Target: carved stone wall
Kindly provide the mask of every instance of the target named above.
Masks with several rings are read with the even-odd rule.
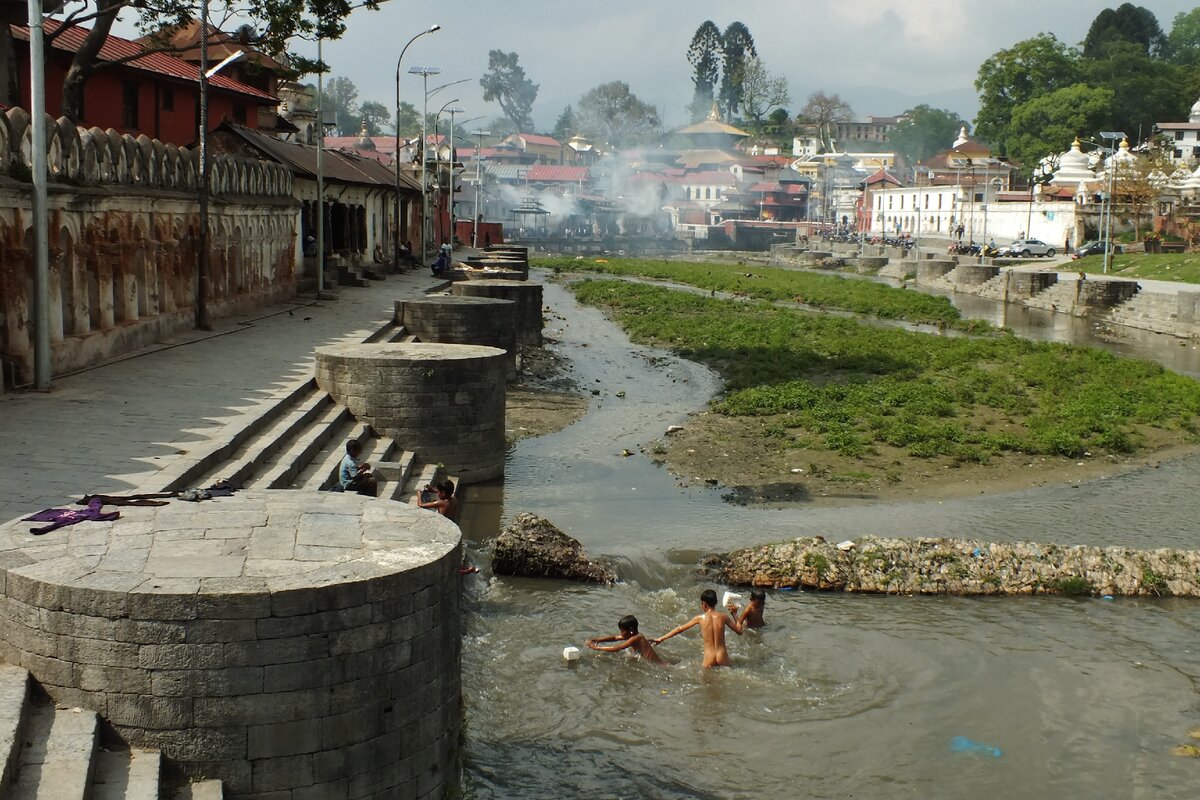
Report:
[[[199,223],[199,174],[198,153],[143,136],[135,137],[97,128],[80,130],[64,118],[47,123],[49,187],[50,311],[53,372],[59,374],[141,347],[193,323]],[[295,294],[299,203],[292,198],[292,174],[279,165],[253,159],[222,156],[212,158],[210,169],[209,315],[214,319],[278,302]],[[0,113],[0,356],[13,365],[18,383],[31,377],[33,356],[33,275],[31,155],[30,118],[22,108]]]

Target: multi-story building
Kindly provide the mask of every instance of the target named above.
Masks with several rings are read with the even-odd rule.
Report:
[[[1165,140],[1173,163],[1177,166],[1195,167],[1200,161],[1200,99],[1191,108],[1188,122],[1157,122],[1155,128]]]

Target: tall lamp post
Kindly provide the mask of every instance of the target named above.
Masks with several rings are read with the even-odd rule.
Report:
[[[33,242],[35,253],[34,286],[34,383],[36,390],[50,390],[51,378],[51,338],[50,331],[47,160],[45,113],[44,40],[43,35],[43,4],[37,0],[29,0],[27,7],[30,43],[31,147]]]
[[[1104,139],[1113,143],[1109,146],[1108,207],[1107,225],[1104,234],[1105,246],[1103,268],[1103,273],[1107,274],[1110,268],[1113,245],[1112,240],[1113,217],[1115,182],[1116,156],[1116,141],[1126,139],[1126,133],[1118,131],[1101,131],[1100,136]]]
[[[476,173],[475,196],[475,205],[472,230],[472,247],[477,250],[478,244],[478,224],[480,216],[480,199],[482,192],[482,140],[484,136],[490,135],[490,131],[480,129],[474,132],[478,138],[478,142],[476,150]]]
[[[423,98],[421,144],[420,148],[421,168],[422,217],[421,240],[422,262],[428,261],[428,209],[426,163],[428,90],[427,83],[428,76],[442,73],[442,66],[414,66],[407,71],[411,74],[420,74],[423,79]]]
[[[401,64],[408,47],[420,37],[440,30],[441,25],[436,24],[412,37],[404,46],[397,61],[395,84],[396,93],[395,98],[396,127],[395,134],[394,169],[395,185],[393,238],[393,270],[399,272],[401,269],[399,261],[400,245],[400,220],[401,206],[400,195],[401,191],[400,174],[400,143],[401,139],[400,120],[401,105],[400,94]]]
[[[440,115],[444,112],[449,112],[451,116],[449,133],[448,182],[450,193],[448,197],[448,221],[451,215],[453,199],[453,140],[454,114],[464,112],[463,108],[451,105],[460,101],[456,98],[449,101],[441,107],[435,116],[435,137],[437,136],[440,123]],[[438,175],[438,182],[440,187],[440,148],[435,148],[435,171]],[[452,225],[449,234],[452,242],[453,236],[453,230]],[[436,233],[439,226],[435,221],[434,228]],[[437,216],[437,211],[435,207],[435,216]]]

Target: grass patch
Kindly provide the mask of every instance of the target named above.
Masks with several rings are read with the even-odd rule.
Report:
[[[943,323],[965,326],[958,311],[947,299],[896,288],[870,281],[755,266],[619,258],[605,259],[577,259],[570,257],[533,259],[531,266],[577,272],[593,272],[624,276],[634,276],[674,282],[712,291],[732,293],[766,301],[794,301],[821,308],[843,310],[883,318],[922,323]],[[986,323],[974,321],[968,326],[977,330]]]
[[[1190,283],[1200,283],[1200,253],[1163,254],[1114,254],[1108,274],[1123,277],[1163,280]],[[1073,261],[1070,268],[1096,274],[1103,274],[1103,255],[1095,255]]]
[[[1196,441],[1196,419],[1200,412],[1200,384],[1149,362],[1118,357],[1093,348],[1023,340],[1009,334],[980,337],[942,337],[863,325],[851,320],[807,314],[766,303],[725,301],[660,287],[621,281],[590,279],[573,287],[580,302],[609,308],[635,341],[669,348],[716,369],[724,379],[727,393],[714,410],[731,417],[786,415],[788,426],[816,447],[858,458],[879,444],[899,448],[916,458],[947,457],[958,463],[983,463],[1001,451],[1072,457],[1091,452],[1127,454],[1138,449],[1142,425],[1178,431],[1183,441]],[[790,431],[776,427],[763,433],[780,441]],[[819,476],[817,465],[810,465],[810,475]]]
[[[1073,597],[1094,595],[1094,586],[1089,580],[1081,576],[1071,576],[1057,579],[1053,584],[1055,589],[1063,595]]]

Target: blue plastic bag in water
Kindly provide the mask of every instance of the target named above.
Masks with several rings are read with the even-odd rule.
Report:
[[[956,736],[951,739],[950,748],[951,752],[976,753],[991,756],[997,758],[1001,757],[1002,752],[999,748],[973,741],[963,736]]]

